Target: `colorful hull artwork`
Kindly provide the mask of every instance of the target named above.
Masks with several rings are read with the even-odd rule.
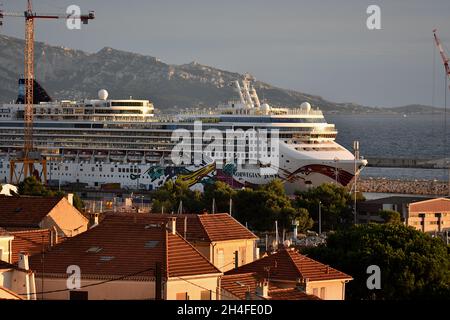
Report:
[[[298,179],[306,179],[310,175],[314,173],[318,173],[328,177],[336,181],[344,186],[348,185],[352,179],[353,179],[354,175],[346,171],[341,169],[336,171],[335,167],[324,165],[320,165],[314,164],[310,165],[304,166],[298,169],[293,172],[285,171],[287,170],[281,170],[284,172],[285,176],[284,180],[291,182],[295,182],[297,178]]]
[[[243,178],[243,172],[238,172],[235,164],[225,164],[222,169],[217,168],[215,163],[211,163],[200,167],[181,167],[156,165],[149,168],[142,174],[130,174],[131,180],[149,180],[154,189],[161,186],[169,180],[176,181],[180,181],[187,184],[191,188],[199,184],[203,187],[216,181],[222,181],[234,188],[251,187],[266,183],[270,180],[277,178],[287,183],[294,183],[302,181],[306,183],[312,174],[321,175],[324,182],[334,180],[345,186],[350,183],[354,175],[346,171],[341,169],[336,172],[335,168],[331,166],[314,164],[304,166],[292,172],[280,168],[278,174],[268,177],[262,177],[258,178],[258,174],[256,171],[252,172],[245,172],[246,176],[252,175],[253,179]]]

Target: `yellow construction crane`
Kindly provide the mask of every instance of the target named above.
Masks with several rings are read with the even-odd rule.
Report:
[[[10,160],[10,183],[16,184],[27,177],[34,174],[34,164],[41,164],[42,168],[41,179],[45,184],[47,180],[47,166],[46,159],[42,157],[39,153],[34,150],[33,139],[33,103],[34,97],[33,93],[34,81],[34,23],[35,19],[80,19],[85,25],[90,20],[95,18],[94,12],[90,11],[87,15],[59,14],[39,14],[32,11],[32,0],[27,0],[27,10],[22,13],[16,12],[7,12],[0,10],[0,27],[3,23],[1,19],[5,17],[21,17],[25,18],[25,41],[24,58],[25,103],[24,116],[24,147],[22,152],[14,159]],[[22,164],[21,170],[17,174],[16,169],[16,164]]]

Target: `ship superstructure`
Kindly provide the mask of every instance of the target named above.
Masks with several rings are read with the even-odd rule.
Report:
[[[123,188],[151,190],[157,188],[169,179],[180,179],[192,187],[201,189],[205,184],[220,180],[224,181],[235,187],[251,186],[265,183],[279,177],[289,190],[302,189],[328,182],[347,185],[366,164],[365,160],[355,158],[351,152],[335,142],[337,131],[334,125],[327,123],[321,111],[313,108],[306,102],[297,108],[276,108],[260,100],[249,76],[240,81],[233,82],[239,98],[214,108],[189,110],[176,115],[155,116],[153,104],[147,100],[126,99],[122,100],[109,99],[106,90],[100,90],[98,99],[87,99],[80,101],[52,101],[40,102],[34,105],[34,145],[47,159],[48,179],[50,183],[83,183],[91,187],[100,187],[106,184],[114,184]],[[201,141],[201,148],[193,146],[192,160],[197,152],[203,153],[202,161],[178,164],[173,162],[173,151],[178,142],[172,137],[177,129],[194,135],[200,123],[204,133],[211,129],[222,132],[241,130],[245,132],[263,130],[277,133],[277,164],[271,166],[272,173],[261,174],[261,166],[269,166],[258,161],[250,165],[239,165],[235,164],[236,155],[246,159],[257,159],[265,146],[247,141],[241,150],[232,155],[224,149],[213,155],[206,147],[207,141]],[[0,180],[7,182],[9,174],[9,161],[23,146],[24,104],[12,103],[0,106]],[[223,157],[224,161],[214,161],[217,156]]]

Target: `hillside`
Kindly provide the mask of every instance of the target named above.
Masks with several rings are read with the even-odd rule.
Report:
[[[79,99],[96,97],[98,90],[104,88],[108,90],[111,98],[138,98],[151,100],[160,111],[167,112],[182,108],[198,106],[214,106],[221,102],[236,98],[236,93],[229,83],[234,80],[242,78],[242,74],[218,69],[193,62],[188,64],[178,65],[167,64],[153,57],[129,52],[121,51],[106,47],[95,53],[88,53],[83,51],[47,45],[39,42],[35,46],[35,65],[36,78],[54,99]],[[266,83],[257,81],[255,85],[260,97],[264,97],[271,105],[292,107],[299,106],[302,102],[307,101],[327,113],[378,113],[383,110],[366,107],[350,103],[334,103],[314,95],[278,88]],[[23,40],[0,35],[0,103],[14,100],[17,95],[17,80],[23,72]]]
[[[164,63],[153,57],[108,48],[104,48],[95,53],[87,53],[82,51],[36,43],[35,47],[36,67],[36,75],[37,79],[54,99],[79,99],[89,97],[95,97],[98,90],[105,87],[113,98],[120,98],[129,97],[150,99],[159,108],[165,110],[177,107],[189,107],[201,105],[211,106],[236,97],[234,90],[228,85],[231,81],[241,78],[241,74],[230,72],[199,64],[195,62],[181,65],[171,65]],[[23,72],[23,40],[0,35],[0,101],[10,101],[16,98],[17,92],[17,79]],[[343,111],[352,112],[360,107],[356,104],[338,104],[327,101],[318,96],[278,88],[262,82],[256,82],[255,86],[261,97],[265,97],[273,105],[297,106],[306,100],[325,111]]]

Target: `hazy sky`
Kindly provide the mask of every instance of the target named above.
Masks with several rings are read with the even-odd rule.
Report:
[[[432,31],[436,26],[444,43],[450,48],[450,0],[393,0],[389,1],[373,0],[327,0],[271,0],[127,0],[34,0],[34,10],[41,12],[64,12],[69,4],[78,4],[84,11],[95,10],[97,18],[79,31],[69,31],[63,21],[56,22],[38,21],[36,39],[49,43],[94,52],[106,46],[158,57],[165,62],[179,64],[193,61],[241,73],[250,72],[259,80],[278,86],[320,95],[329,100],[339,102],[352,102],[375,106],[395,106],[413,103],[432,104],[433,46]],[[368,30],[366,26],[366,9],[371,3],[381,6],[381,30]],[[7,18],[0,33],[23,38],[24,27],[23,20],[16,18]],[[436,51],[436,105],[443,105],[444,72],[441,61]],[[27,0],[0,0],[4,11],[23,11]]]

